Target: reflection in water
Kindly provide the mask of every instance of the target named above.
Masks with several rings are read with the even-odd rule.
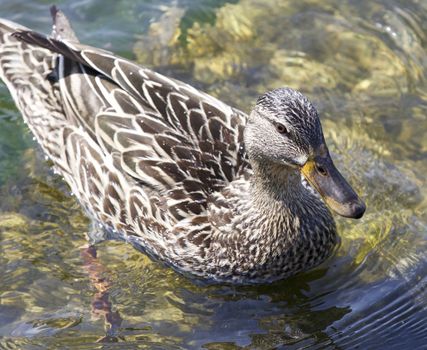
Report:
[[[120,316],[118,311],[113,311],[112,304],[109,299],[109,283],[108,278],[104,277],[105,271],[102,265],[97,260],[97,254],[95,246],[89,246],[82,249],[82,258],[84,262],[83,266],[89,276],[91,282],[96,291],[93,298],[92,305],[92,315],[105,318],[104,319],[106,330],[106,336],[101,338],[96,342],[114,342],[118,341],[117,334],[122,322],[122,318]]]
[[[104,290],[105,294],[115,295],[114,304],[121,306],[119,321],[116,325],[120,323],[123,316],[123,327],[120,331],[123,340],[130,342],[136,341],[142,337],[153,344],[157,342],[151,336],[156,335],[164,342],[185,344],[185,348],[199,348],[204,345],[214,347],[233,339],[237,346],[255,345],[269,348],[283,344],[295,344],[306,339],[311,343],[313,335],[326,344],[333,342],[325,331],[333,324],[351,311],[349,307],[338,307],[334,305],[323,308],[315,308],[307,294],[311,289],[309,283],[324,276],[327,270],[319,270],[301,278],[268,286],[246,287],[196,285],[178,276],[166,269],[155,267],[153,272],[150,262],[143,271],[136,271],[131,267],[121,273],[127,274],[128,284],[124,286],[117,286],[117,280],[113,280],[108,283],[108,290]],[[133,299],[138,300],[139,310],[132,310],[136,305],[128,300]],[[111,304],[108,302],[107,313],[111,312]],[[115,262],[118,268],[126,265]],[[98,261],[96,269],[103,269]],[[163,280],[155,280],[157,275],[161,276]],[[120,260],[120,251],[116,257]],[[106,323],[111,325],[110,320]]]
[[[337,219],[343,241],[335,256],[319,268],[273,285],[246,287],[211,285],[186,279],[119,242],[104,242],[97,245],[97,258],[90,247],[81,253],[90,224],[62,181],[53,175],[37,152],[5,87],[0,85],[0,319],[0,348],[50,348],[106,346],[110,348],[126,345],[137,348],[183,349],[300,348],[417,348],[427,342],[425,322],[427,315],[426,281],[427,185],[424,177],[427,170],[427,28],[427,5],[419,1],[290,1],[256,0],[222,1],[163,1],[161,7],[144,1],[120,2],[91,0],[78,3],[64,1],[63,9],[72,19],[79,35],[86,42],[121,52],[129,57],[132,48],[138,60],[167,74],[188,82],[247,112],[258,94],[272,88],[285,85],[301,90],[318,103],[327,140],[336,162],[358,191],[365,194],[368,212],[361,222]],[[43,1],[4,0],[1,15],[47,32],[48,11]],[[142,33],[135,42],[134,33]]]

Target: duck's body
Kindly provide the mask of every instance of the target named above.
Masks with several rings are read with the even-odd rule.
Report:
[[[54,10],[55,29],[50,39],[7,21],[0,21],[0,76],[7,85],[26,122],[46,153],[82,204],[94,219],[126,241],[169,264],[178,270],[206,278],[244,283],[276,280],[313,267],[330,255],[337,240],[335,225],[331,214],[319,196],[302,184],[299,167],[307,163],[313,145],[321,147],[324,143],[316,111],[300,93],[287,89],[265,95],[260,99],[254,112],[249,116],[181,82],[168,78],[107,52],[79,44],[66,19],[61,13]],[[264,136],[257,134],[264,121],[258,118],[279,98],[289,102],[286,106],[302,114],[307,141],[296,135],[295,139],[301,152],[283,161],[271,161],[267,142],[276,142],[274,138],[256,141]]]

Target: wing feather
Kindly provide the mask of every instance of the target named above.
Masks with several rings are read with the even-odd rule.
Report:
[[[244,156],[243,143],[243,128],[246,122],[246,115],[226,105],[218,100],[183,83],[163,76],[110,53],[74,42],[55,40],[30,31],[22,31],[15,34],[20,40],[52,50],[79,67],[79,73],[85,73],[86,85],[95,91],[98,102],[91,105],[99,107],[91,121],[76,108],[82,103],[76,103],[72,111],[76,115],[77,124],[85,122],[84,126],[90,130],[92,139],[99,145],[105,154],[113,154],[118,160],[119,171],[124,173],[132,181],[136,181],[165,196],[175,195],[176,201],[161,204],[178,220],[201,214],[207,207],[207,199],[213,191],[218,191],[239,176],[249,165]],[[104,204],[109,213],[118,212],[117,203],[109,202]],[[93,191],[99,192],[98,183],[93,182]],[[113,188],[108,188],[109,193],[116,195]],[[71,87],[67,86],[71,101]]]

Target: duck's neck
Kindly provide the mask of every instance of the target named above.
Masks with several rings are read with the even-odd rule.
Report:
[[[252,165],[254,173],[251,182],[251,192],[254,203],[264,207],[265,202],[277,201],[281,202],[285,207],[295,206],[297,199],[307,191],[303,186],[301,180],[301,176],[298,170],[288,167],[281,166],[273,164],[262,164],[256,163]]]
[[[280,242],[289,244],[313,241],[313,233],[323,235],[322,231],[328,231],[327,235],[336,229],[332,216],[321,199],[305,188],[301,181],[301,176],[298,169],[272,164],[262,164],[254,163],[253,168],[254,173],[251,182],[251,201],[259,220],[264,222],[258,233],[261,241],[267,244]]]

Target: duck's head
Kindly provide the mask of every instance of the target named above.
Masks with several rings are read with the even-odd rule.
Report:
[[[334,165],[325,142],[317,110],[305,96],[291,88],[281,88],[266,93],[258,99],[256,106],[250,115],[245,130],[245,146],[249,157],[251,161],[261,165],[274,165],[285,171],[300,171],[306,179],[318,192],[329,207],[339,215],[351,218],[361,218],[365,211],[365,205]]]

